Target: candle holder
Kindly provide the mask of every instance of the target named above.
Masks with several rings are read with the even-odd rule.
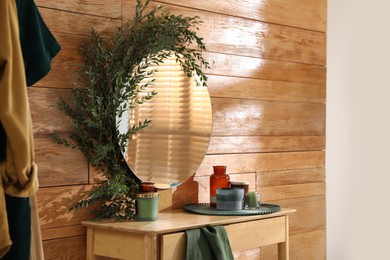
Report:
[[[241,210],[243,209],[244,189],[237,188],[217,188],[216,191],[217,202],[216,205],[217,210]]]
[[[260,193],[254,192],[252,191],[245,194],[245,209],[256,209],[260,207]]]
[[[159,194],[156,192],[151,192],[149,193],[144,193],[136,194],[136,212],[135,219],[141,221],[154,221],[158,219],[158,200]]]

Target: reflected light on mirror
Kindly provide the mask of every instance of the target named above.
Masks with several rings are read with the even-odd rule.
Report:
[[[147,92],[155,91],[157,93],[152,100],[136,106],[136,108],[129,112],[130,124],[147,119],[151,121],[150,125],[138,133],[129,140],[125,158],[129,166],[142,181],[152,181],[156,183],[166,183],[170,184],[184,181],[196,172],[207,151],[210,138],[212,123],[211,103],[207,87],[197,86],[194,77],[190,78],[184,73],[179,63],[175,62],[177,58],[173,55],[156,67],[150,66],[149,70],[156,70],[148,80],[155,79],[147,88]]]

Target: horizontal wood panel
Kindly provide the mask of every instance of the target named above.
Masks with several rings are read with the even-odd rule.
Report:
[[[89,193],[92,187],[91,185],[80,185],[76,186],[68,186],[58,187],[40,188],[37,195],[37,199],[39,211],[41,230],[53,228],[63,227],[79,225],[81,221],[93,218],[92,212],[94,208],[94,206],[78,209],[74,211],[70,211],[69,208],[82,198],[85,198]]]
[[[325,147],[325,136],[213,136],[212,135],[207,153],[210,154],[217,154],[222,153],[226,154],[233,153],[243,153],[266,152],[278,152],[293,151],[316,150],[323,150]]]
[[[290,215],[290,235],[294,235],[299,233],[308,232],[321,229],[325,229],[326,225],[326,204],[325,195],[317,196],[295,198],[283,200],[267,201],[270,203],[281,205],[282,207],[298,209],[295,213]]]
[[[65,237],[78,236],[85,235],[86,233],[86,229],[84,226],[78,225],[74,225],[76,226],[59,227],[51,228],[42,230],[42,240],[47,240],[61,238]]]
[[[33,129],[34,136],[36,137],[44,135],[46,136],[50,133],[54,132],[69,133],[73,131],[73,128],[71,120],[69,120],[63,112],[59,110],[57,105],[60,100],[60,97],[66,100],[70,100],[70,94],[69,90],[32,87],[28,89],[28,90]]]
[[[47,240],[43,241],[43,248],[44,252],[45,260],[56,260],[60,259],[85,260],[86,258],[86,240],[85,236],[73,236],[75,237],[60,238],[62,239]]]
[[[199,34],[204,40],[207,50],[212,52],[227,53],[246,56],[259,57],[267,59],[324,65],[326,59],[325,50],[326,39],[324,33],[305,30],[297,28],[289,27],[236,17],[202,11],[195,9],[181,7],[169,5],[165,5],[163,9],[172,13],[190,17],[198,16],[203,23],[199,25]],[[133,1],[130,9],[135,11],[136,1]]]
[[[66,21],[65,25],[69,23],[68,27],[63,30],[51,30],[63,48],[58,57],[54,58],[52,70],[48,76],[43,82],[39,82],[38,85],[42,85],[54,87],[70,87],[74,82],[77,77],[77,71],[80,58],[78,55],[78,48],[83,41],[79,37],[75,37],[74,34],[78,35],[89,36],[91,26],[99,32],[112,31],[119,23],[113,24],[111,20],[103,21],[95,21],[93,17],[84,21],[82,25],[77,24],[77,28],[70,28],[74,25],[72,13],[66,13],[43,8],[43,15],[47,15],[47,20],[52,21],[54,18]],[[319,57],[324,57],[324,54],[314,53],[325,49],[318,46],[324,43],[323,35],[315,36],[318,40],[306,39],[300,34],[307,34],[307,32],[296,32],[298,35],[296,41],[302,45],[302,50],[299,50],[296,43],[284,44],[278,42],[273,44],[261,41],[259,45],[259,39],[255,40],[252,46],[263,46],[261,50],[251,50],[246,54],[242,46],[234,46],[238,42],[230,39],[225,43],[213,43],[217,40],[221,41],[223,38],[214,33],[222,31],[225,35],[228,33],[221,30],[225,28],[232,30],[229,26],[221,26],[222,28],[215,28],[209,35],[205,35],[204,37],[209,50],[222,52],[225,48],[228,52],[243,55],[249,55],[249,53],[259,53],[260,57],[271,59],[288,60],[299,62],[310,62],[314,64],[323,64],[323,61],[309,60],[305,57],[313,57],[320,59]],[[248,38],[246,35],[238,36],[232,38],[245,39],[243,46],[249,46],[247,42]],[[287,41],[293,37],[286,36],[271,36],[277,39],[283,39]],[[70,45],[77,48],[76,56],[74,53],[68,53]],[[205,21],[204,25],[215,27],[217,26]],[[264,33],[256,32],[256,35],[266,35],[269,33]],[[238,22],[226,21],[230,24],[236,25]],[[203,28],[203,32],[209,32],[210,30]],[[290,46],[295,50],[284,49]],[[254,27],[245,25],[244,28],[252,28]],[[289,58],[289,56],[294,56],[294,52],[297,57]],[[221,19],[213,19],[210,21],[218,21]],[[57,28],[54,24],[49,26]],[[210,19],[208,15],[204,17]],[[282,30],[287,30],[284,26]],[[209,39],[211,37],[215,37],[215,39]],[[274,25],[266,25],[269,27]],[[297,30],[292,28],[289,30]],[[235,31],[243,31],[238,29]],[[308,46],[312,46],[311,50]],[[271,50],[267,51],[268,47]],[[62,28],[67,26],[60,26]]]
[[[88,184],[88,163],[84,155],[79,150],[75,150],[56,143],[49,137],[45,138],[35,138],[35,152],[36,162],[38,166],[38,172],[40,187],[67,185],[84,184]]]
[[[326,97],[326,92],[325,83],[301,83],[281,81],[265,80],[255,79],[249,78],[233,77],[214,75],[209,75],[207,83],[210,96],[213,97],[238,98],[263,99],[266,100],[295,101],[325,103]]]
[[[213,122],[212,135],[281,135],[325,135],[325,105],[316,103],[287,102],[277,101],[232,99],[224,98],[212,98]]]
[[[211,52],[204,52],[205,59],[210,63],[211,67],[210,69],[205,69],[204,72],[211,75],[216,75],[240,77],[268,80],[295,82],[305,83],[324,84],[326,81],[326,68],[322,66],[290,62],[269,60],[265,59],[241,56]]]
[[[245,173],[267,171],[290,170],[296,169],[319,168],[323,168],[325,164],[325,151],[306,151],[304,152],[269,153],[238,154],[206,155],[202,163],[197,171],[197,176],[208,175],[212,174],[212,165],[227,165],[227,174],[238,173]]]
[[[260,200],[265,202],[269,201],[280,200],[295,198],[315,196],[325,195],[325,182],[319,182],[317,183],[307,183],[288,185],[275,186],[265,187],[261,187],[256,190],[261,194]]]
[[[257,57],[265,59],[324,65],[326,59],[325,52],[326,36],[322,33],[310,31],[250,20],[219,15],[212,15],[195,10],[187,15],[192,16],[198,15],[203,22],[200,26],[202,30],[200,34],[204,39],[208,51],[213,52],[225,53],[253,57]]]
[[[51,32],[56,33],[60,33],[71,34],[76,35],[89,36],[92,28],[96,31],[102,34],[110,34],[115,31],[115,29],[121,25],[121,19],[114,19],[103,17],[87,15],[81,15],[76,13],[46,8],[39,8],[40,12],[44,20]]]
[[[37,82],[34,86],[41,86],[55,88],[66,88],[79,87],[80,84],[77,80],[79,76],[78,72],[82,61],[80,53],[80,48],[82,44],[86,44],[89,40],[89,37],[85,36],[73,35],[63,33],[59,33],[55,32],[54,35],[61,46],[61,50],[57,56],[52,60],[51,69],[49,73],[41,80]]]
[[[78,13],[69,12],[41,7],[40,12],[47,25],[61,46],[61,50],[57,56],[53,59],[50,72],[44,79],[38,82],[35,86],[40,86],[62,88],[67,88],[74,87],[77,82],[79,65],[81,61],[79,51],[81,44],[87,42],[92,28],[98,32],[104,34],[109,34],[113,32],[115,28],[121,25],[121,20],[89,15],[81,15]],[[45,6],[55,5],[53,8],[68,8],[71,4],[63,2],[42,1]],[[79,6],[89,7],[93,9],[97,9],[84,2],[78,2]],[[120,9],[120,2],[113,5]],[[97,3],[93,2],[97,5],[103,7],[104,3]],[[105,4],[110,5],[110,3]]]
[[[303,169],[284,171],[274,171],[262,172],[258,173],[256,178],[257,182],[256,186],[260,188],[266,186],[276,186],[285,185],[306,183],[319,182],[325,182],[325,168],[313,168],[311,169]]]
[[[324,260],[326,259],[326,229],[320,229],[312,232],[301,233],[291,236],[290,243],[291,260],[309,259]]]
[[[195,1],[177,0],[156,0],[156,2],[176,5],[218,13],[224,14],[235,17],[241,17],[258,20],[295,27],[311,29],[311,30],[326,31],[326,0],[319,0],[315,1],[307,0],[268,0],[262,1],[240,0],[226,0],[222,3],[218,1],[199,0]]]
[[[326,229],[314,230],[316,231],[302,233],[293,235],[290,236],[290,259],[293,260],[311,259],[320,260],[326,260]],[[269,245],[261,248],[261,260],[272,260],[277,259],[277,251],[278,253],[277,245]]]
[[[106,0],[102,1],[90,0],[74,0],[70,1],[64,0],[58,0],[54,1],[50,0],[34,0],[39,7],[43,7],[71,12],[74,12],[80,14],[89,14],[89,15],[106,17],[120,19],[121,17],[121,2],[116,0]]]

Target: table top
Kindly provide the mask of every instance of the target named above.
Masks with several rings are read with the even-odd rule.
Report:
[[[157,221],[132,221],[118,222],[111,219],[96,221],[83,221],[82,224],[88,227],[115,230],[124,232],[139,233],[146,234],[144,233],[159,234],[170,233],[175,232],[212,225],[224,225],[237,223],[256,220],[273,218],[275,217],[284,216],[296,212],[296,209],[282,208],[281,210],[275,213],[260,215],[238,216],[226,216],[204,215],[190,213],[181,209],[177,210],[168,210],[159,212]]]

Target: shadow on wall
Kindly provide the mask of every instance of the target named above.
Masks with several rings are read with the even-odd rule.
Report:
[[[88,186],[77,186],[59,187],[55,189],[40,189],[37,194],[38,200],[38,206],[40,214],[40,221],[42,232],[44,229],[57,228],[60,226],[66,226],[79,225],[82,220],[94,218],[92,212],[99,205],[92,205],[87,208],[82,208],[75,210],[69,210],[77,201],[88,196],[92,188],[92,185]]]
[[[183,207],[184,205],[192,203],[198,203],[199,185],[198,181],[195,180],[195,174],[196,176],[195,172],[193,176],[192,176],[180,185],[174,189],[173,193],[172,202],[172,208],[174,209],[178,209]]]

